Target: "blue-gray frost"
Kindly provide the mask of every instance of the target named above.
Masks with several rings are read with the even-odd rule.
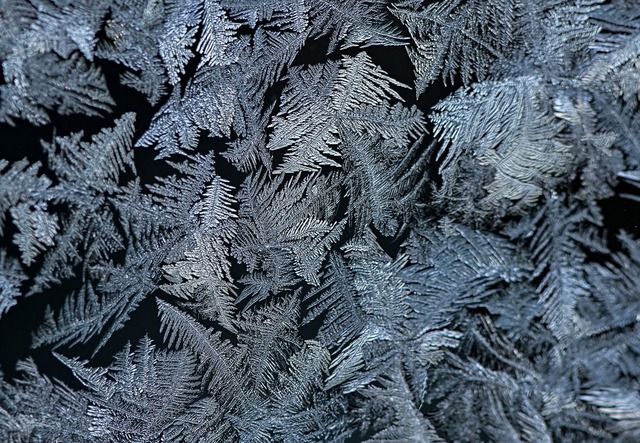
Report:
[[[0,321],[6,345],[21,333],[29,342],[11,358],[5,346],[0,385],[0,441],[5,442],[581,442],[640,442],[640,229],[640,158],[640,1],[615,0],[0,0],[0,126],[14,138],[0,139]],[[36,140],[37,149],[25,150],[22,140]]]

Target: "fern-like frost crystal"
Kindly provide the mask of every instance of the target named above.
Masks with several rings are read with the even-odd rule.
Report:
[[[640,442],[639,355],[640,285],[640,7],[637,1],[613,0],[0,0],[0,397],[0,442],[23,442],[587,442]]]

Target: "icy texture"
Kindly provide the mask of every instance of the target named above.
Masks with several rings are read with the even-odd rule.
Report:
[[[458,0],[389,2],[377,0],[0,0],[0,122],[9,132],[52,127],[54,136],[42,138],[40,159],[0,160],[0,322],[12,322],[13,312],[42,300],[51,306],[31,312],[36,321],[27,358],[8,368],[0,386],[0,440],[10,442],[344,442],[514,441],[527,442],[640,441],[640,232],[620,229],[602,207],[637,207],[640,200],[640,5],[625,0]],[[150,122],[122,109],[110,93],[115,83],[145,97],[155,114]],[[100,121],[102,129],[89,134],[56,129],[62,121]],[[413,66],[412,82],[398,80],[394,62],[408,59]],[[136,160],[135,150],[155,150],[153,166]],[[446,84],[448,96],[431,107],[423,98],[442,92]],[[137,171],[162,170],[152,178]]]

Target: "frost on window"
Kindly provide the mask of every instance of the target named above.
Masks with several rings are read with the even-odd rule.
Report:
[[[0,0],[0,442],[474,442],[478,441],[579,442],[640,441],[639,342],[640,309],[640,5],[625,0],[282,0]]]

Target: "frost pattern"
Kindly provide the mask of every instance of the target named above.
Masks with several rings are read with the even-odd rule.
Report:
[[[368,442],[515,441],[533,442],[640,441],[638,322],[640,318],[640,243],[637,226],[616,217],[614,207],[637,215],[640,198],[640,5],[622,0],[401,0],[0,0],[0,124],[12,141],[0,163],[0,327],[28,340],[30,348],[3,359],[0,387],[0,441]],[[125,97],[141,107],[129,113]]]

